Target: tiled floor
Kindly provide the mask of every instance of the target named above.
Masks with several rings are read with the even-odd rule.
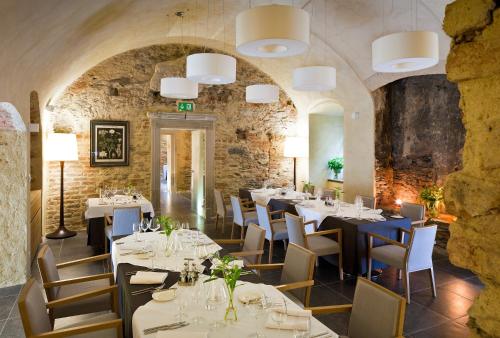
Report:
[[[467,336],[467,311],[483,286],[481,282],[469,271],[455,267],[449,261],[445,253],[442,250],[434,254],[434,261],[438,298],[432,298],[429,279],[427,272],[418,272],[411,274],[410,279],[412,290],[412,302],[407,306],[404,332],[406,337],[424,338],[422,337],[458,338]],[[311,297],[311,306],[342,304],[351,303],[356,282],[354,277],[346,277],[343,282],[339,280],[337,269],[321,260],[320,265],[315,272],[315,283]],[[21,287],[0,288],[0,337],[24,337],[22,326],[17,309],[16,300]],[[212,220],[207,221],[189,212],[189,203],[181,199],[172,202],[167,199],[162,202],[162,213],[167,213],[197,226],[213,238],[228,237],[230,230],[229,221],[224,234],[219,230],[215,231]],[[59,241],[51,240],[47,241],[59,262],[93,255],[92,249],[86,246],[86,233],[80,233],[75,237]],[[317,316],[321,321],[339,334],[347,334],[349,314],[332,314]],[[399,293],[403,294],[402,283],[397,278],[395,269],[388,269],[375,281],[385,287]],[[102,262],[81,267],[64,269],[61,278],[67,278],[105,271]],[[279,284],[279,271],[263,272],[264,283]],[[283,261],[284,251],[281,242],[276,242],[273,262]],[[38,268],[34,265],[32,269],[33,276],[39,280]],[[267,258],[267,251],[263,257]]]

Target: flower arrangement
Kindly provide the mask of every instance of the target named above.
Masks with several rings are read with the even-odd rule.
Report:
[[[338,158],[334,158],[328,161],[328,168],[334,172],[335,174],[335,178],[338,178],[338,176],[342,170],[344,166],[344,161],[342,157],[336,157]]]
[[[303,181],[304,185],[303,186],[303,192],[306,193],[314,194],[315,187],[311,182],[307,182]]]
[[[231,256],[225,256],[221,258],[216,260],[217,261],[216,265],[212,268],[211,275],[209,279],[205,280],[205,283],[217,280],[219,278],[223,278],[225,285],[227,289],[229,298],[228,301],[228,305],[225,313],[224,320],[233,320],[237,321],[237,314],[233,302],[234,291],[237,286],[237,282],[241,275],[245,275],[251,273],[247,271],[243,271],[239,265],[234,262],[236,259]]]
[[[174,221],[172,217],[162,215],[157,217],[157,222],[158,222],[165,233],[166,236],[169,237],[174,229],[173,224]]]
[[[425,187],[421,190],[419,195],[421,200],[425,203],[427,209],[431,217],[436,217],[440,214],[438,209],[440,204],[444,198],[443,193],[443,188],[436,185],[431,186]]]

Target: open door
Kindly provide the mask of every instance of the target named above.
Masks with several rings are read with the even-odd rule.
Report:
[[[204,130],[194,130],[191,134],[192,139],[191,142],[191,161],[192,165],[191,186],[191,206],[193,211],[202,216],[205,217],[205,173],[206,169],[205,156],[206,143],[205,132]]]

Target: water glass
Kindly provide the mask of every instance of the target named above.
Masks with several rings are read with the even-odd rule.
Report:
[[[305,323],[305,324],[303,328],[294,330],[294,338],[308,338],[310,337],[311,329],[311,318],[309,317],[305,318],[304,317]]]
[[[133,227],[134,239],[136,242],[140,242],[139,235],[139,234],[141,230],[141,224],[139,223],[133,223]]]

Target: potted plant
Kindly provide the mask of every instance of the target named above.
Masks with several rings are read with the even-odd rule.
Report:
[[[420,198],[424,203],[427,209],[430,216],[433,217],[437,217],[439,214],[439,206],[443,199],[443,188],[436,185],[425,187],[421,190],[420,194]]]
[[[303,191],[304,193],[308,193],[312,195],[314,194],[315,187],[311,182],[307,182],[303,181],[304,185],[303,186]]]
[[[165,254],[166,256],[170,256],[171,252],[171,237],[170,237],[174,229],[173,222],[174,224],[174,219],[168,216],[161,215],[156,218],[156,222],[158,222],[163,230],[167,238],[166,250]]]
[[[338,176],[342,170],[344,166],[344,162],[342,157],[336,157],[338,158],[334,158],[328,161],[328,168],[334,172],[334,178],[338,180]]]
[[[224,320],[231,320],[238,321],[236,309],[233,302],[234,300],[234,291],[237,286],[236,284],[240,276],[248,274],[250,273],[247,271],[243,271],[239,265],[234,263],[235,258],[231,256],[225,256],[220,259],[218,259],[215,265],[212,269],[210,278],[205,281],[204,283],[214,281],[219,279],[217,278],[223,278],[226,288],[228,292],[228,304],[225,313]]]

